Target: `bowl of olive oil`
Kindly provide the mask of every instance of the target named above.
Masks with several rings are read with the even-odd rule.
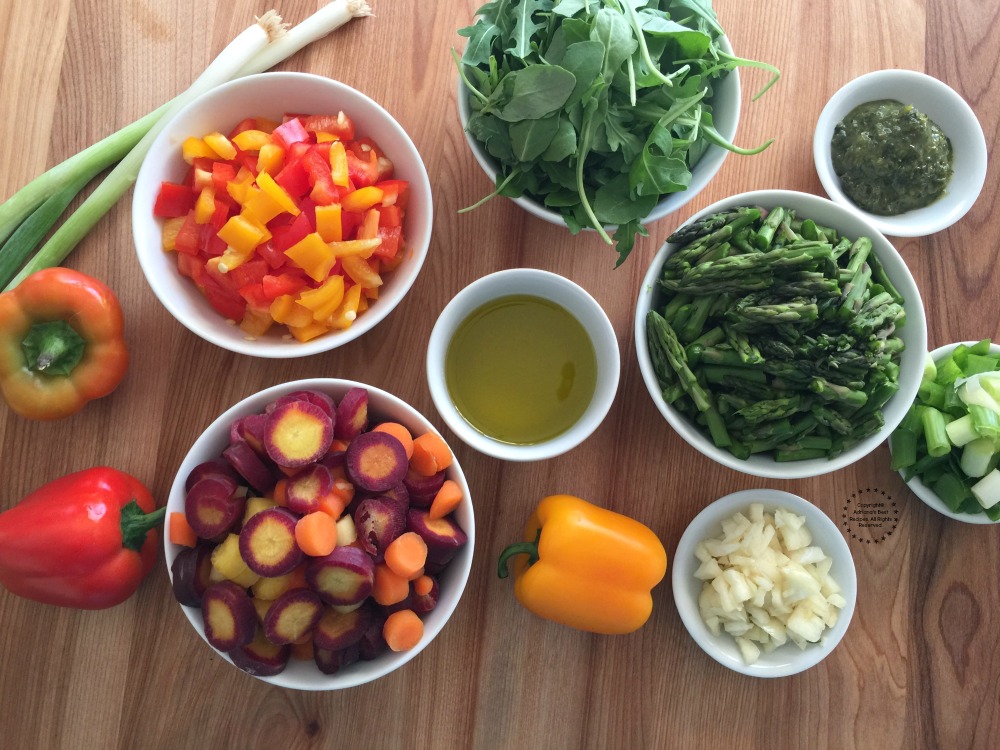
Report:
[[[444,420],[462,441],[484,454],[510,461],[544,460],[573,449],[597,429],[611,407],[620,377],[620,355],[614,330],[602,308],[583,288],[559,275],[540,270],[519,268],[497,272],[478,279],[456,295],[439,315],[428,344],[427,373],[432,400]]]

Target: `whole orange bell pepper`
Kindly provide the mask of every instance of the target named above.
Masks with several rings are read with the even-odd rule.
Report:
[[[525,541],[508,546],[500,556],[498,573],[502,579],[508,576],[508,561],[514,556],[515,596],[524,607],[541,617],[581,630],[604,634],[620,634],[634,632],[647,621],[652,611],[651,591],[664,577],[667,566],[666,552],[658,537],[646,526],[635,520],[569,495],[553,495],[543,499],[526,524],[524,535]]]
[[[0,295],[0,391],[11,409],[24,417],[43,420],[57,419],[77,413],[88,401],[110,394],[124,377],[128,363],[128,352],[124,339],[124,325],[120,305],[112,290],[99,280],[68,268],[54,267],[33,273],[13,289]]]

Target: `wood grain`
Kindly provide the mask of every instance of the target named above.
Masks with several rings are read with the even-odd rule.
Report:
[[[454,67],[449,52],[478,5],[477,1],[375,2],[376,17],[353,23],[280,66],[332,76],[374,97],[395,115],[417,144],[431,176],[436,224],[428,261],[408,298],[374,332],[334,352],[292,361],[268,361],[228,354],[187,333],[154,299],[133,257],[129,201],[124,199],[75,251],[68,264],[106,280],[122,298],[133,362],[120,390],[70,419],[50,424],[27,422],[0,406],[0,510],[56,476],[97,464],[110,464],[142,478],[162,503],[185,452],[205,426],[232,403],[262,388],[302,377],[335,376],[357,379],[393,391],[443,427],[430,401],[423,369],[424,346],[436,316],[454,293],[479,276],[502,268],[528,266],[559,272],[586,287],[606,309],[618,335],[624,365],[618,397],[605,423],[585,445],[558,459],[523,466],[488,459],[459,444],[456,449],[473,489],[478,535],[473,575],[455,616],[433,644],[397,674],[349,691],[313,694],[278,689],[239,673],[204,646],[173,600],[162,560],[134,598],[100,613],[58,610],[0,593],[0,746],[13,748],[398,747],[698,748],[702,747],[855,748],[993,748],[1000,730],[1000,649],[992,622],[1000,604],[998,529],[948,522],[918,501],[890,469],[884,446],[850,468],[815,479],[787,482],[760,480],[717,466],[690,449],[657,414],[639,376],[631,333],[635,298],[646,266],[669,231],[697,210],[725,196],[750,189],[787,188],[822,194],[810,152],[818,112],[838,87],[859,74],[888,66],[924,70],[959,90],[978,114],[992,155],[1000,131],[999,0],[786,0],[715,3],[737,53],[773,62],[784,72],[780,83],[756,103],[748,96],[767,80],[761,71],[744,70],[740,144],[778,138],[774,147],[757,157],[730,156],[711,185],[682,210],[652,226],[626,265],[612,272],[613,254],[592,235],[573,236],[531,217],[506,200],[493,200],[469,215],[455,213],[491,189],[465,145],[457,115]],[[654,615],[644,629],[628,637],[602,638],[549,624],[520,609],[493,566],[540,496],[554,492],[573,492],[650,524],[671,554],[687,522],[709,501],[732,490],[775,486],[810,498],[835,519],[850,494],[875,487],[899,505],[898,529],[882,543],[849,538],[859,577],[858,613],[834,655],[802,675],[770,681],[742,677],[719,666],[693,645],[676,614],[668,581],[656,588]],[[159,105],[187,86],[229,39],[270,3],[246,0],[217,4],[180,0],[8,0],[0,4],[0,101],[0,198],[8,196],[39,172]],[[1000,207],[996,168],[991,164],[980,201],[959,224],[930,238],[896,241],[920,287],[927,311],[930,345],[1000,335],[1000,280],[992,222]],[[278,10],[295,22],[320,5],[316,1],[284,0]]]

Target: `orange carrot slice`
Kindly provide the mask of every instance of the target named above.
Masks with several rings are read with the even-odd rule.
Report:
[[[178,545],[194,548],[198,542],[198,537],[196,533],[189,524],[185,515],[179,512],[174,512],[170,514],[168,534],[171,542]]]
[[[394,422],[383,422],[374,428],[375,431],[385,432],[395,437],[402,443],[408,460],[412,457],[413,451],[413,438],[409,430],[401,424]]]
[[[409,593],[409,584],[408,580],[398,575],[385,564],[377,564],[375,570],[371,595],[375,602],[383,606],[391,606],[404,600]]]
[[[408,608],[391,613],[386,620],[383,629],[383,637],[391,650],[397,652],[412,649],[419,643],[423,635],[424,626],[422,621],[417,614]]]
[[[421,575],[413,581],[413,592],[419,596],[426,596],[433,590],[433,579],[426,575]]]
[[[335,519],[323,511],[318,511],[308,514],[299,519],[295,526],[295,539],[302,552],[309,556],[320,557],[330,554],[336,548],[337,532]]]
[[[413,450],[410,460],[410,466],[418,473],[424,476],[430,476],[451,465],[453,457],[450,449],[442,437],[433,432],[429,432],[413,439]]]
[[[462,492],[460,486],[453,480],[448,479],[444,482],[439,490],[436,494],[429,509],[429,517],[433,520],[441,519],[449,514],[457,508],[461,502],[462,498]]]
[[[384,555],[385,564],[395,573],[407,581],[415,579],[421,575],[427,558],[427,544],[416,532],[404,532],[386,547]]]

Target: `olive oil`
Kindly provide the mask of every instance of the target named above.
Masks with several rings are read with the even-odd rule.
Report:
[[[494,300],[474,310],[458,327],[448,347],[445,364],[445,377],[450,396],[459,412],[476,430],[503,443],[524,445],[540,443],[556,437],[572,427],[586,411],[594,394],[597,380],[597,361],[593,343],[581,323],[563,307],[543,298],[527,295],[511,295]]]

